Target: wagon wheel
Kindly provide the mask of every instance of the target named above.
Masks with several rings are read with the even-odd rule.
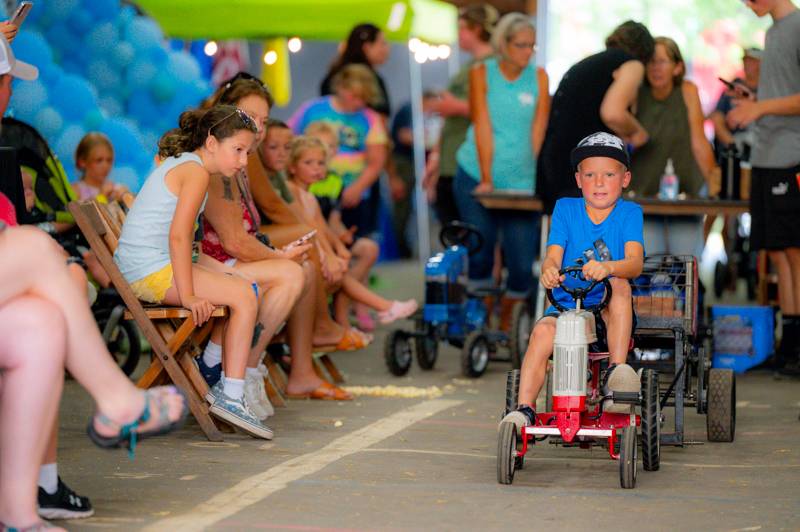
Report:
[[[386,338],[384,346],[384,357],[388,368],[393,375],[400,376],[407,374],[411,366],[412,356],[411,347],[407,333],[400,330],[393,330]]]
[[[438,341],[431,326],[422,320],[418,320],[416,324],[416,332],[425,334],[422,336],[417,336],[415,340],[416,359],[421,369],[428,370],[433,369],[438,357]]]
[[[528,303],[527,301],[520,301],[515,304],[512,311],[510,332],[509,337],[509,348],[511,363],[513,369],[519,369],[527,349],[532,328],[532,321]]]
[[[634,488],[636,483],[637,469],[637,453],[636,426],[627,426],[623,431],[620,443],[619,464],[620,462],[620,483],[622,488],[629,489]]]
[[[709,441],[722,442],[733,442],[735,434],[736,408],[736,384],[734,372],[730,369],[712,368],[709,372],[709,378],[707,396],[708,400],[707,411],[707,436]]]
[[[485,371],[488,365],[490,354],[490,346],[487,338],[481,331],[473,331],[465,339],[461,355],[461,362],[462,372],[464,376],[474,378],[480,377]]]
[[[497,479],[500,484],[512,484],[515,470],[515,457],[517,445],[517,433],[516,424],[509,422],[502,422],[498,434],[497,463]]]
[[[520,375],[520,371],[517,369],[513,369],[508,372],[507,377],[505,403],[505,407],[503,417],[510,412],[516,410],[518,406],[517,400],[519,391]],[[515,457],[515,469],[519,470],[524,468],[524,456],[519,455]]]
[[[643,374],[642,384],[641,435],[643,466],[645,471],[657,471],[660,466],[660,418],[661,414],[659,396],[658,377],[657,372],[651,369],[646,369]]]

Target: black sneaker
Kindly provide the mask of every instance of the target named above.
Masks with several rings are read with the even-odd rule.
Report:
[[[211,367],[207,366],[203,359],[202,355],[195,358],[198,369],[209,387],[213,387],[221,378],[222,367],[221,363]]]
[[[93,515],[94,511],[88,497],[81,496],[77,494],[64,483],[59,476],[57,491],[53,494],[49,494],[39,486],[38,491],[38,515],[45,519],[71,519],[86,518]]]

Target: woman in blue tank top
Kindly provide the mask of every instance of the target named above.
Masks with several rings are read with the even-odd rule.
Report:
[[[475,66],[470,73],[469,99],[472,124],[468,130],[466,139],[457,152],[458,169],[454,181],[455,197],[461,219],[476,226],[484,236],[484,244],[481,250],[470,258],[469,273],[471,288],[492,287],[495,246],[499,240],[508,272],[506,296],[501,304],[501,328],[506,329],[514,302],[525,297],[532,288],[531,268],[539,247],[539,215],[525,211],[487,210],[473,196],[473,192],[488,192],[494,190],[520,190],[531,192],[535,189],[536,158],[543,140],[549,113],[550,99],[546,71],[529,64],[535,48],[535,29],[529,17],[519,13],[510,13],[500,20],[492,36],[492,43],[498,55]]]

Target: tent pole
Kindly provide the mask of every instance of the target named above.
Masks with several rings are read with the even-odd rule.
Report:
[[[421,66],[415,59],[413,53],[407,53],[409,59],[410,89],[412,116],[413,146],[415,181],[414,194],[417,227],[418,259],[425,262],[430,254],[429,221],[429,210],[426,195],[423,189],[422,184],[425,172],[425,149],[424,128],[422,104],[422,91]]]

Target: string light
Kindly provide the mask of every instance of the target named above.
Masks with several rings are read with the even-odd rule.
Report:
[[[290,52],[295,53],[299,52],[302,48],[302,43],[301,39],[297,37],[292,37],[294,38],[289,39],[287,45]]]
[[[268,50],[264,55],[263,60],[266,65],[272,65],[276,63],[278,58],[278,56],[277,52],[273,50]]]
[[[218,50],[218,46],[216,42],[212,40],[207,42],[204,47],[204,53],[208,56],[210,57],[216,54]]]

